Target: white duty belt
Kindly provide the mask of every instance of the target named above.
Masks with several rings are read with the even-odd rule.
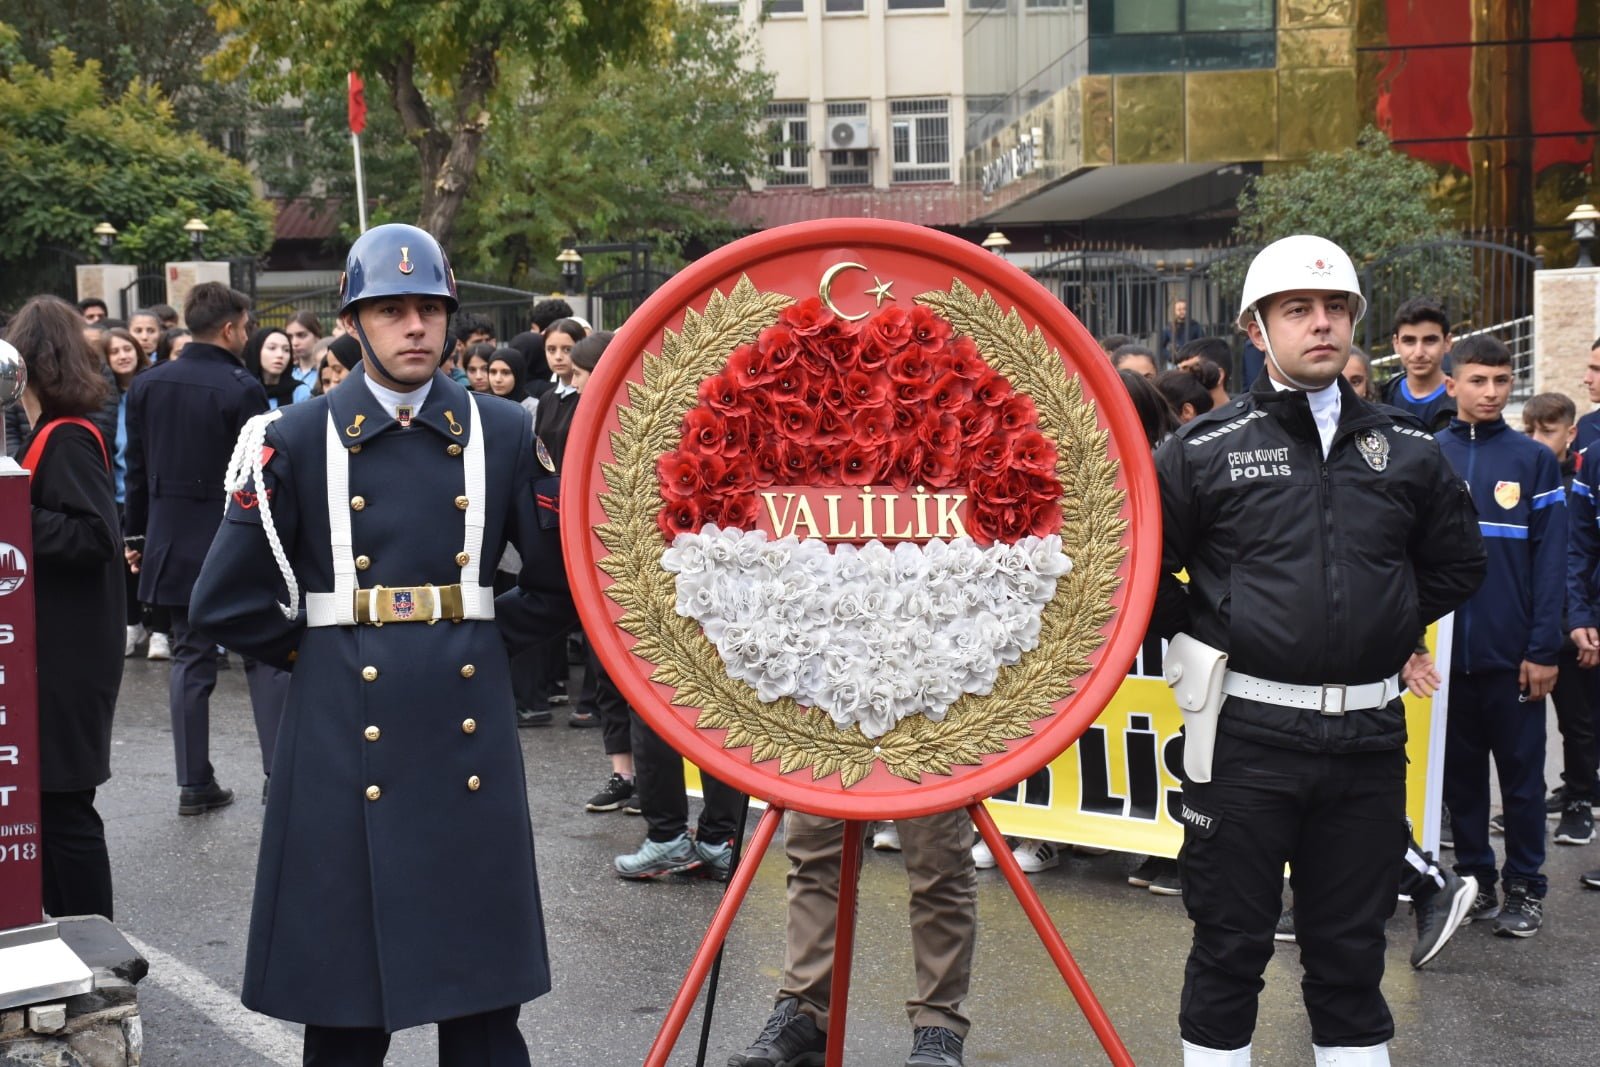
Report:
[[[1327,716],[1342,716],[1348,711],[1370,710],[1385,706],[1400,694],[1401,689],[1397,675],[1379,682],[1356,685],[1330,684],[1291,684],[1264,679],[1229,670],[1225,673],[1222,685],[1223,694],[1263,703],[1317,712]]]
[[[445,619],[493,620],[494,616],[494,588],[477,584],[485,520],[486,465],[483,424],[474,398],[468,393],[472,432],[464,449],[464,493],[468,502],[464,515],[463,561],[459,585],[359,588],[352,542],[349,488],[349,457],[330,410],[326,431],[327,496],[334,586],[333,592],[306,592],[307,626],[348,626],[394,622],[435,622]]]

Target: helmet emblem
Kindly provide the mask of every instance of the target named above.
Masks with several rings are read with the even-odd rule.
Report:
[[[401,247],[401,258],[397,268],[401,274],[408,275],[413,272],[414,266],[409,258],[409,249],[406,245]]]
[[[1329,276],[1332,272],[1331,265],[1321,258],[1317,258],[1312,265],[1308,268],[1310,273],[1315,276]]]

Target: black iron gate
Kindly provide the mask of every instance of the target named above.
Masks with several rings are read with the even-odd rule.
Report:
[[[670,273],[647,266],[636,265],[627,267],[599,279],[587,288],[586,292],[592,324],[596,329],[617,330],[644,300],[671,277]]]

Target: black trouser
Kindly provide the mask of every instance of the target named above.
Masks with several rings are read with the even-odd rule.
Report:
[[[189,624],[187,608],[174,606],[167,609],[170,613],[172,662],[169,675],[169,701],[178,785],[182,787],[203,787],[214,780],[214,770],[209,760],[209,699],[215,687],[217,675],[217,656],[215,643],[198,633]]]
[[[576,709],[580,713],[596,715],[601,727],[604,753],[609,756],[631,752],[631,721],[629,705],[598,659],[592,642],[584,641],[586,672]]]
[[[42,873],[44,909],[53,917],[96,914],[114,920],[112,877],[102,821],[94,806],[96,790],[92,789],[63,792],[41,791]]]
[[[517,1026],[520,1005],[444,1021],[438,1023],[439,1067],[529,1067],[530,1061],[526,1044]],[[338,1028],[307,1025],[305,1029],[303,1067],[381,1067],[392,1036],[380,1028]]]
[[[242,656],[262,758],[264,775],[271,776],[273,764],[273,754],[286,703],[292,677],[290,672],[278,670],[249,657]]]
[[[668,843],[687,832],[688,807],[682,758],[634,711],[632,715],[631,745],[635,764],[636,795],[648,827],[648,840]],[[731,840],[736,833],[744,795],[702,771],[701,777],[704,802],[698,825],[697,839],[707,844],[719,844]]]
[[[1414,904],[1422,904],[1435,893],[1443,888],[1444,877],[1433,854],[1423,850],[1413,837],[1409,837],[1400,873],[1399,892],[1411,899]]]
[[[1185,906],[1194,924],[1194,940],[1186,966],[1180,1013],[1181,1037],[1205,1048],[1233,1050],[1251,1043],[1264,970],[1274,951],[1274,930],[1280,914],[1283,868],[1290,864],[1297,940],[1304,969],[1302,989],[1315,1045],[1365,1047],[1384,1043],[1393,1036],[1393,1020],[1380,990],[1385,950],[1384,922],[1395,912],[1401,857],[1406,845],[1404,750],[1334,755],[1284,749],[1218,734],[1211,782],[1183,786],[1185,841],[1179,856]]]
[[[151,633],[158,633],[170,636],[172,631],[171,608],[159,605],[141,604],[141,611],[147,631]]]
[[[1597,797],[1597,764],[1600,760],[1600,739],[1597,735],[1596,719],[1600,717],[1600,669],[1578,667],[1576,651],[1564,648],[1559,658],[1557,680],[1552,694],[1563,751],[1563,770],[1561,775],[1569,798],[1591,800]]]

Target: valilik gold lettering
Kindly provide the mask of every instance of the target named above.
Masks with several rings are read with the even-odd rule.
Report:
[[[913,492],[901,492],[890,487],[778,487],[760,492],[757,525],[776,539],[788,536],[858,543],[875,539],[886,541],[920,541],[933,537],[948,539],[968,536],[966,493],[929,492],[919,484]]]

